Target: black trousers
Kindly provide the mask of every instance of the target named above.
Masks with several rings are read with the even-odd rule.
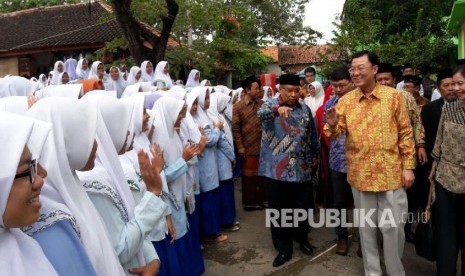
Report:
[[[433,209],[433,224],[436,243],[437,267],[437,276],[451,276],[456,275],[458,254],[461,250],[461,256],[462,270],[461,275],[465,276],[465,194],[456,194],[447,190],[441,185],[438,182],[435,186],[436,198]]]
[[[352,200],[352,192],[350,184],[347,181],[347,173],[342,173],[335,171],[331,171],[331,175],[333,195],[333,204],[334,208],[339,210],[340,213],[342,209],[346,208]],[[347,228],[343,227],[340,225],[335,228],[336,234],[339,240],[341,239],[348,240],[348,232]],[[342,216],[339,216],[340,221]]]
[[[303,209],[307,211],[313,208],[314,204],[311,181],[301,183],[280,181],[267,178],[265,180],[269,197],[269,208],[280,211],[283,209]],[[303,243],[308,241],[307,235],[309,228],[308,220],[306,220],[298,223],[298,227],[276,227],[272,224],[270,225],[273,244],[277,251],[288,254],[292,254],[293,250],[293,240],[299,243]]]

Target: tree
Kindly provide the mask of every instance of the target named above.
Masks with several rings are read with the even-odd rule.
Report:
[[[411,0],[407,1],[397,0],[347,0],[344,6],[342,21],[336,24],[337,30],[333,41],[338,51],[347,62],[350,54],[356,51],[368,49],[376,51],[382,61],[388,61],[399,64],[410,62],[417,67],[429,66],[436,67],[448,65],[455,50],[451,34],[446,30],[447,20],[454,1],[450,0]]]

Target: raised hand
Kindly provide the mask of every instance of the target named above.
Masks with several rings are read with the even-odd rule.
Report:
[[[290,114],[293,109],[289,107],[285,106],[282,106],[278,108],[278,113],[280,117],[288,118]]]
[[[150,148],[152,155],[152,161],[151,161],[153,169],[158,173],[160,174],[164,167],[164,158],[163,153],[160,147],[157,143],[154,143]]]
[[[338,115],[335,108],[336,107],[332,107],[327,110],[324,115],[326,120],[326,121],[330,127],[336,127],[338,123],[339,119]]]
[[[154,195],[159,196],[161,192],[162,188],[162,182],[160,176],[160,174],[153,168],[151,163],[150,162],[148,154],[141,149],[138,153],[138,160],[140,168],[142,178],[144,181],[146,185],[148,191],[153,193]]]

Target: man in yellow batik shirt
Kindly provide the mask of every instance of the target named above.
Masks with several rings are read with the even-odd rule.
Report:
[[[328,110],[325,115],[327,123],[324,128],[325,134],[332,139],[337,139],[340,134],[346,132],[347,177],[352,189],[356,211],[361,215],[359,224],[360,242],[362,247],[365,275],[382,275],[377,240],[377,227],[381,231],[384,243],[384,256],[386,268],[388,275],[406,275],[401,260],[405,241],[404,236],[404,227],[407,210],[407,200],[406,191],[412,184],[414,180],[413,170],[415,166],[415,148],[412,128],[404,99],[395,89],[377,84],[375,80],[379,62],[377,55],[367,50],[353,54],[350,72],[352,81],[357,88],[346,95],[341,99],[336,107]]]

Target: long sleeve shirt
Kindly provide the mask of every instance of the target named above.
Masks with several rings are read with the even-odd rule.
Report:
[[[232,170],[232,163],[235,159],[235,156],[233,148],[227,140],[224,132],[221,132],[220,138],[218,142],[218,150],[216,151],[217,155],[218,164],[219,180],[222,181],[230,179],[233,177]]]
[[[417,106],[417,103],[414,97],[408,92],[404,91],[400,91],[401,94],[404,98],[405,99],[411,124],[413,129],[413,133],[415,145],[417,147],[425,144],[425,130],[421,119],[420,112],[420,111]]]
[[[313,159],[318,155],[319,147],[315,127],[310,109],[304,103],[298,103],[290,113],[289,118],[280,117],[277,110],[281,104],[280,98],[274,98],[264,103],[260,108],[258,112],[258,116],[261,122],[262,130],[263,131],[260,155],[259,171],[259,175],[281,181],[292,182],[306,182],[311,180],[311,171]]]
[[[260,144],[262,132],[260,126],[260,121],[256,114],[258,110],[263,103],[263,100],[259,99],[255,101],[249,99],[247,94],[244,99],[234,104],[233,109],[232,130],[234,142],[238,150],[244,149],[246,154],[247,155],[258,156],[260,152]]]
[[[199,157],[199,161],[198,165],[199,169],[199,173],[200,191],[205,192],[211,191],[219,186],[219,180],[217,158],[216,159],[217,144],[220,137],[220,131],[217,127],[213,129],[207,128],[203,130],[208,138],[207,141],[206,146],[203,152]]]
[[[342,173],[347,173],[347,164],[345,142],[346,144],[346,134],[342,133],[336,140],[330,140],[329,159],[329,165],[331,170]],[[336,106],[339,100],[339,96],[335,96],[327,102],[324,108],[324,113],[330,108]]]
[[[461,100],[456,100],[458,101],[444,105],[438,129],[436,140],[432,154],[433,158],[438,162],[435,179],[446,189],[454,193],[463,194],[465,193],[465,143],[462,141],[465,136],[465,102]]]
[[[372,94],[365,96],[359,88],[350,92],[340,99],[336,109],[339,119],[338,123],[333,129],[326,123],[324,129],[325,134],[333,140],[338,138],[342,133],[346,132],[346,149],[348,182],[355,188],[361,191],[371,191],[376,192],[394,190],[402,187],[402,170],[415,168],[415,148],[413,138],[413,132],[405,102],[401,94],[392,88],[376,84]]]

